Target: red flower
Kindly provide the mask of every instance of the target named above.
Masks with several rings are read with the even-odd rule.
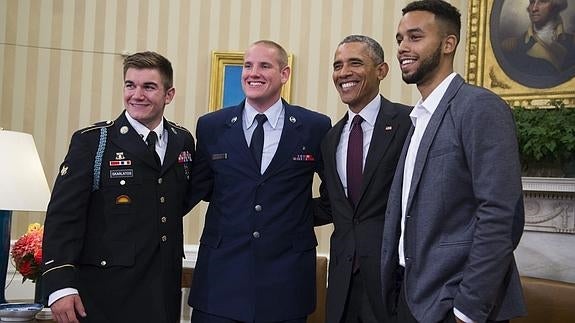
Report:
[[[31,280],[34,282],[41,276],[42,250],[43,226],[37,223],[29,225],[28,232],[17,240],[12,249],[11,254],[15,264],[15,266],[18,271],[23,277],[23,282],[27,279]]]
[[[32,269],[31,264],[29,261],[25,261],[25,260],[20,262],[19,271],[24,277],[30,276],[32,273]]]
[[[42,250],[41,248],[37,250],[36,250],[34,254],[34,261],[39,264],[41,264],[42,260]]]

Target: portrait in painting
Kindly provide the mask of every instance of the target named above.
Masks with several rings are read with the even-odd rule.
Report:
[[[562,84],[572,79],[575,75],[575,0],[495,0],[492,7],[490,22],[490,39],[495,57],[505,74],[514,81],[525,86],[538,89],[548,89]]]

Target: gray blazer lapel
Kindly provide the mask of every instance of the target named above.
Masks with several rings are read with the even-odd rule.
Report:
[[[433,142],[438,130],[444,119],[445,114],[449,109],[451,101],[463,83],[463,79],[457,74],[449,86],[435,111],[432,116],[426,128],[419,147],[416,158],[413,172],[410,190],[406,209],[410,208],[412,201],[413,195],[416,190],[420,180],[424,165],[425,165],[432,142]]]
[[[390,191],[390,197],[397,197],[400,202],[402,197],[403,181],[403,177],[406,158],[408,148],[415,129],[413,125],[412,125],[405,140],[399,160],[395,171],[394,178],[392,184],[391,191],[395,191],[398,193],[393,195]],[[387,205],[388,207],[398,205],[398,209],[393,208],[392,210],[399,214],[401,217],[401,203],[395,203],[395,201],[391,201],[392,203]]]

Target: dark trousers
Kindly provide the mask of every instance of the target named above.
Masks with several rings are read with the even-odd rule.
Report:
[[[256,323],[254,322],[249,322],[239,321],[219,316],[200,311],[196,310],[192,310],[191,319],[191,323]],[[264,323],[306,323],[306,317],[297,319],[281,321],[269,322]]]
[[[380,323],[377,319],[370,302],[361,274],[361,268],[354,273],[352,275],[344,312],[342,318],[341,323]]]
[[[397,303],[397,323],[419,323],[413,316],[409,308],[406,300],[405,295],[403,280],[403,267],[399,266],[398,273],[398,281],[399,293]],[[452,310],[447,313],[445,318],[439,321],[438,323],[456,323],[455,315]],[[501,321],[497,321],[487,320],[487,323],[509,323],[508,320]]]

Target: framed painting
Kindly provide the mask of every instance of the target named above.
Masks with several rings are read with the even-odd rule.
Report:
[[[575,45],[573,39],[575,28],[575,6],[568,6],[559,12],[559,17],[550,17],[561,24],[556,26],[552,37],[540,36],[533,31],[532,24],[539,23],[536,19],[543,19],[542,15],[530,15],[528,9],[530,0],[471,0],[469,8],[466,71],[466,76],[469,83],[482,86],[493,91],[513,106],[536,107],[550,106],[550,100],[561,100],[568,106],[575,106]]]
[[[243,65],[243,52],[226,52],[216,51],[212,53],[210,85],[209,106],[210,111],[214,111],[223,107],[239,104],[245,97],[241,84],[241,77]],[[291,53],[288,57],[288,64],[292,70],[290,77],[282,89],[281,95],[286,101],[290,102],[291,81],[293,74],[293,56]]]

